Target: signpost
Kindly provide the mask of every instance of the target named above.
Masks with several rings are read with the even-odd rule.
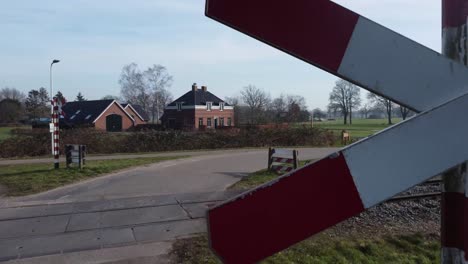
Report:
[[[422,114],[350,146],[321,160],[299,169],[215,207],[208,212],[209,234],[211,247],[225,263],[254,263],[382,202],[407,189],[466,161],[468,157],[468,146],[466,114],[468,103],[468,68],[429,49],[328,0],[271,1],[267,0],[207,0],[206,15],[216,20],[320,68]],[[447,228],[444,237],[456,238],[454,242],[443,245],[449,249],[442,252],[455,252],[460,260],[468,261],[464,254],[465,248],[464,220],[466,199],[463,188],[457,204],[444,219],[458,223],[452,228]],[[457,21],[463,24],[466,20],[468,8],[460,9],[467,0],[446,0],[445,4],[456,2],[454,10],[461,13]],[[462,44],[466,44],[466,26],[454,31],[465,33],[465,38]]]

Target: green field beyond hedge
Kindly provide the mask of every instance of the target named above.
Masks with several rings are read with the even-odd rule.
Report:
[[[330,130],[336,134],[340,134],[343,129],[349,132],[352,138],[362,138],[376,133],[388,127],[387,119],[353,119],[353,125],[343,125],[343,119],[338,119],[333,121],[329,121],[315,122],[314,126]],[[403,120],[400,118],[392,118],[393,125]]]
[[[0,141],[1,141],[8,138],[12,136],[11,134],[11,130],[14,128],[11,127],[0,127]]]

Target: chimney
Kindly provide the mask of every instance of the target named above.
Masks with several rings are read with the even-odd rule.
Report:
[[[205,92],[207,91],[207,86],[202,86],[202,91]]]
[[[197,90],[197,84],[195,83],[193,83],[192,87],[192,91],[196,92]]]

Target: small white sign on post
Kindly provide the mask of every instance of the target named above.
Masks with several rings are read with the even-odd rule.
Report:
[[[54,123],[49,123],[50,133],[53,133],[54,131]]]

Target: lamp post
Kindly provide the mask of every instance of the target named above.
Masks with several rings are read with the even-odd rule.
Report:
[[[54,59],[50,65],[50,95],[52,99],[53,97],[52,81],[52,68],[53,64],[61,62],[59,61],[61,60]]]
[[[59,60],[54,59],[51,64],[50,67],[50,95],[52,99],[51,106],[51,125],[50,123],[51,139],[52,154],[54,157],[54,168],[57,169],[59,168],[59,126],[58,128],[59,118],[57,102],[53,95],[52,82],[52,68],[53,64],[58,63],[61,61]]]

